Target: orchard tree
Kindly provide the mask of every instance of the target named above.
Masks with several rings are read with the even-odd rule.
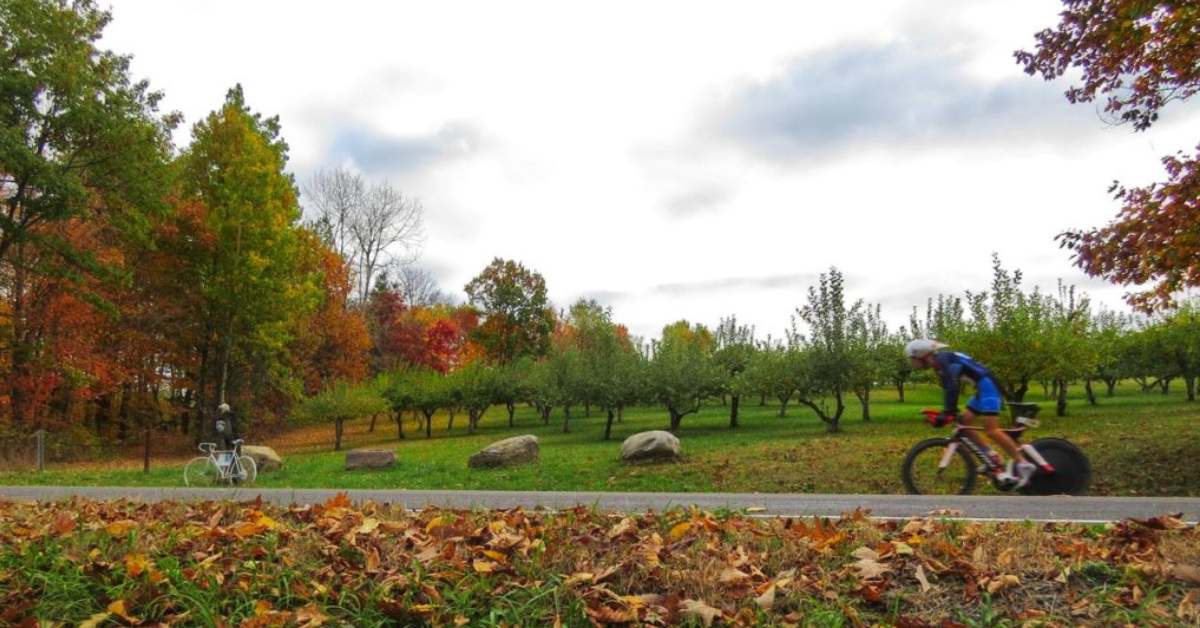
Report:
[[[387,410],[387,401],[375,386],[355,386],[345,382],[336,382],[325,390],[304,400],[296,409],[292,417],[299,423],[333,423],[335,427],[335,450],[341,450],[345,421],[363,416],[368,416]]]
[[[1193,403],[1196,399],[1196,381],[1200,373],[1200,306],[1194,300],[1184,304],[1168,316],[1162,325],[1167,349],[1167,356],[1173,363],[1178,373],[1185,380],[1187,400]]]
[[[1090,405],[1096,405],[1097,401],[1091,385],[1092,378],[1104,383],[1106,387],[1106,396],[1112,397],[1117,383],[1124,375],[1124,367],[1122,363],[1122,346],[1128,336],[1131,326],[1128,316],[1118,312],[1104,309],[1094,315],[1088,333],[1088,343],[1095,351],[1095,361],[1093,371],[1085,378],[1085,387]]]
[[[517,262],[495,258],[484,270],[464,287],[470,303],[482,312],[483,322],[475,332],[474,338],[482,347],[489,360],[495,363],[506,364],[522,356],[541,356],[547,353],[551,333],[554,329],[554,316],[547,297],[545,282],[542,276]]]
[[[843,275],[835,267],[820,275],[817,286],[810,286],[806,304],[795,311],[789,336],[790,343],[799,354],[793,369],[800,387],[797,391],[798,401],[808,407],[826,424],[828,431],[837,432],[840,428],[839,422],[845,410],[844,395],[853,390],[855,361],[853,333],[854,322],[864,306],[861,301],[847,307],[845,303]],[[807,334],[800,333],[797,323],[797,317],[807,325]]]
[[[652,346],[653,354],[649,361],[647,372],[651,395],[668,410],[670,418],[669,431],[677,432],[684,416],[698,411],[703,398],[719,390],[721,379],[721,369],[712,359],[712,335],[702,325],[691,326],[685,319],[664,327],[661,341]]]
[[[1069,75],[1074,81],[1065,94],[1070,103],[1103,101],[1103,111],[1117,123],[1130,123],[1135,131],[1144,131],[1154,124],[1167,103],[1189,99],[1200,90],[1200,48],[1195,41],[1200,30],[1200,14],[1194,3],[1165,0],[1065,0],[1058,26],[1037,33],[1035,51],[1016,51],[1016,60],[1031,75],[1040,74],[1046,81]],[[1128,188],[1116,183],[1110,189],[1121,206],[1116,218],[1104,227],[1083,231],[1069,231],[1059,236],[1062,244],[1073,251],[1075,263],[1086,272],[1128,286],[1152,284],[1149,289],[1127,295],[1129,302],[1142,310],[1164,309],[1173,303],[1172,295],[1183,288],[1200,286],[1200,155],[1180,153],[1162,158],[1168,180],[1143,187]]]
[[[1041,342],[1040,349],[1047,355],[1045,376],[1053,382],[1057,416],[1065,416],[1067,407],[1067,391],[1069,382],[1076,379],[1086,379],[1096,370],[1097,354],[1088,332],[1091,317],[1089,301],[1086,297],[1077,296],[1074,286],[1066,286],[1060,280],[1057,298],[1049,299],[1048,316],[1044,319],[1045,327],[1039,335]]]
[[[721,319],[714,338],[716,347],[713,358],[716,363],[722,370],[724,378],[722,394],[728,394],[730,401],[730,428],[738,427],[738,415],[741,396],[749,390],[746,373],[755,355],[756,347],[753,327],[738,324],[736,316]]]
[[[880,306],[861,305],[854,308],[854,314],[850,322],[849,338],[851,362],[851,387],[861,406],[863,421],[870,421],[870,394],[876,382],[884,380],[888,376],[894,374],[892,367],[896,358],[889,343],[889,336],[886,324],[882,319]]]

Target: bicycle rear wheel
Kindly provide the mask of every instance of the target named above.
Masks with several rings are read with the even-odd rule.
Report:
[[[947,448],[953,441],[947,438],[931,438],[916,444],[908,453],[902,464],[901,475],[905,487],[910,494],[930,494],[934,495],[969,494],[974,490],[977,472],[975,463],[960,445],[955,452],[950,453]]]
[[[207,457],[196,457],[191,460],[185,465],[184,472],[184,480],[185,486],[212,486],[218,483],[221,478],[221,472],[213,460]]]
[[[244,474],[238,481],[243,484],[251,484],[255,482],[257,474],[257,468],[255,460],[249,456],[243,455],[239,457],[239,463]]]
[[[1090,483],[1091,471],[1090,462],[1084,452],[1071,442],[1060,438],[1041,438],[1030,444],[1054,467],[1055,473],[1048,474],[1038,469],[1027,485],[1019,490],[1023,495],[1084,495]]]

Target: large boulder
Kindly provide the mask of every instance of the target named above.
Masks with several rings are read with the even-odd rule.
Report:
[[[280,469],[283,465],[283,459],[270,447],[264,446],[242,445],[241,450],[242,454],[250,457],[255,461],[257,472],[261,473]]]
[[[498,441],[471,456],[468,461],[468,466],[472,468],[490,468],[523,464],[536,460],[539,454],[538,438],[534,435],[523,435]]]
[[[365,469],[379,469],[393,467],[396,463],[396,459],[395,452],[390,450],[357,449],[346,452],[346,470]]]
[[[634,462],[678,459],[681,454],[681,445],[679,439],[668,431],[655,430],[637,433],[627,438],[621,446],[621,459],[627,462]]]

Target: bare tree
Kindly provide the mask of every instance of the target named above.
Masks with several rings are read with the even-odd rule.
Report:
[[[414,258],[424,238],[423,221],[423,209],[418,199],[407,197],[385,182],[371,187],[362,210],[351,223],[351,230],[357,251],[356,266],[359,301],[365,301],[369,294],[374,276],[391,261],[404,254]]]
[[[435,278],[427,269],[413,264],[400,265],[395,271],[388,274],[395,278],[394,284],[406,304],[414,306],[428,306],[438,304],[447,304],[452,302],[452,298],[440,289]]]
[[[303,192],[315,214],[312,226],[333,250],[343,257],[351,268],[355,268],[359,251],[353,234],[353,226],[366,207],[368,194],[367,187],[361,176],[339,167],[331,171],[318,170],[303,187]]]

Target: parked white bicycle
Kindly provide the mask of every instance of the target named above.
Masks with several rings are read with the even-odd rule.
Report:
[[[254,459],[241,453],[242,438],[233,441],[234,450],[216,450],[216,443],[201,443],[198,448],[207,455],[191,459],[184,467],[184,486],[211,486],[219,484],[247,484],[255,482],[257,469]]]

